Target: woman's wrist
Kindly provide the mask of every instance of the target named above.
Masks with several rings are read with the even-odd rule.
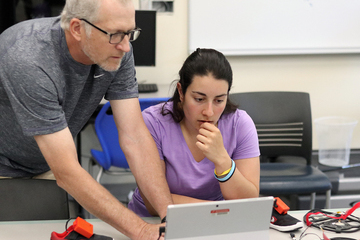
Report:
[[[217,175],[216,170],[214,170],[214,176],[218,181],[223,183],[224,182],[228,181],[233,175],[234,174],[236,169],[236,165],[234,161],[231,158],[231,168],[227,170],[222,173],[220,174],[222,175]]]
[[[232,166],[232,159],[228,156],[221,161],[221,163],[215,163],[215,168],[214,170],[215,174],[219,176],[227,174],[230,170]]]

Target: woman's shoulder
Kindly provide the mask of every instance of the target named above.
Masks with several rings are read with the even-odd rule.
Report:
[[[248,112],[245,111],[240,109],[236,109],[234,112],[225,114],[220,118],[224,121],[228,121],[226,122],[233,121],[235,122],[240,121],[246,121],[252,118],[246,113]]]
[[[223,129],[226,129],[230,131],[242,131],[245,129],[253,129],[255,125],[252,119],[248,114],[247,112],[243,110],[237,109],[235,112],[227,114],[222,116],[219,122]]]
[[[149,107],[143,110],[142,114],[143,114],[144,119],[151,119],[155,121],[166,122],[168,122],[172,120],[172,115],[169,113],[167,112],[171,112],[172,110],[172,102],[164,102]],[[167,113],[168,113],[169,114],[164,114]]]

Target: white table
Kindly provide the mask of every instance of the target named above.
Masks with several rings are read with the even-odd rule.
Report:
[[[0,222],[0,240],[49,240],[52,231],[60,233],[65,232],[65,225],[66,221],[57,220],[55,221],[34,221],[12,222]],[[94,233],[113,237],[116,240],[121,240],[130,239],[125,236],[109,225],[97,219],[90,219],[89,222],[93,224],[94,228]],[[270,229],[269,232],[270,236],[270,240],[291,240],[289,233],[285,233]],[[325,233],[328,238],[339,237],[348,237],[358,239],[360,239],[360,231],[354,233],[342,234],[326,231]],[[308,211],[291,211],[290,214],[295,217],[301,220]],[[318,234],[322,239],[322,234],[321,230],[312,227],[307,230],[307,233],[313,232]],[[152,223],[158,223],[160,222],[159,218],[144,218],[145,221]],[[295,232],[296,238],[298,240],[301,233],[306,227],[305,225],[304,228]],[[360,217],[360,209],[358,209],[352,214],[359,217]],[[319,239],[314,237],[309,239]]]

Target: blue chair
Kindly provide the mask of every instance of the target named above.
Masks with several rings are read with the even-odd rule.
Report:
[[[118,132],[116,127],[111,109],[110,102],[107,102],[102,108],[96,118],[95,123],[95,130],[99,141],[102,148],[102,151],[91,149],[90,172],[92,172],[92,166],[94,163],[100,165],[100,170],[96,178],[99,183],[103,172],[113,175],[117,175],[127,173],[131,173],[127,161],[123,152],[120,147],[119,142]],[[168,98],[140,98],[139,100],[141,111],[148,107],[168,100]],[[110,167],[115,167],[120,168],[115,171],[111,170],[110,171]]]

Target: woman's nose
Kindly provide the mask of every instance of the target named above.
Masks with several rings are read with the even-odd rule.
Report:
[[[208,103],[203,111],[203,115],[210,117],[214,114],[213,107],[212,103]]]

